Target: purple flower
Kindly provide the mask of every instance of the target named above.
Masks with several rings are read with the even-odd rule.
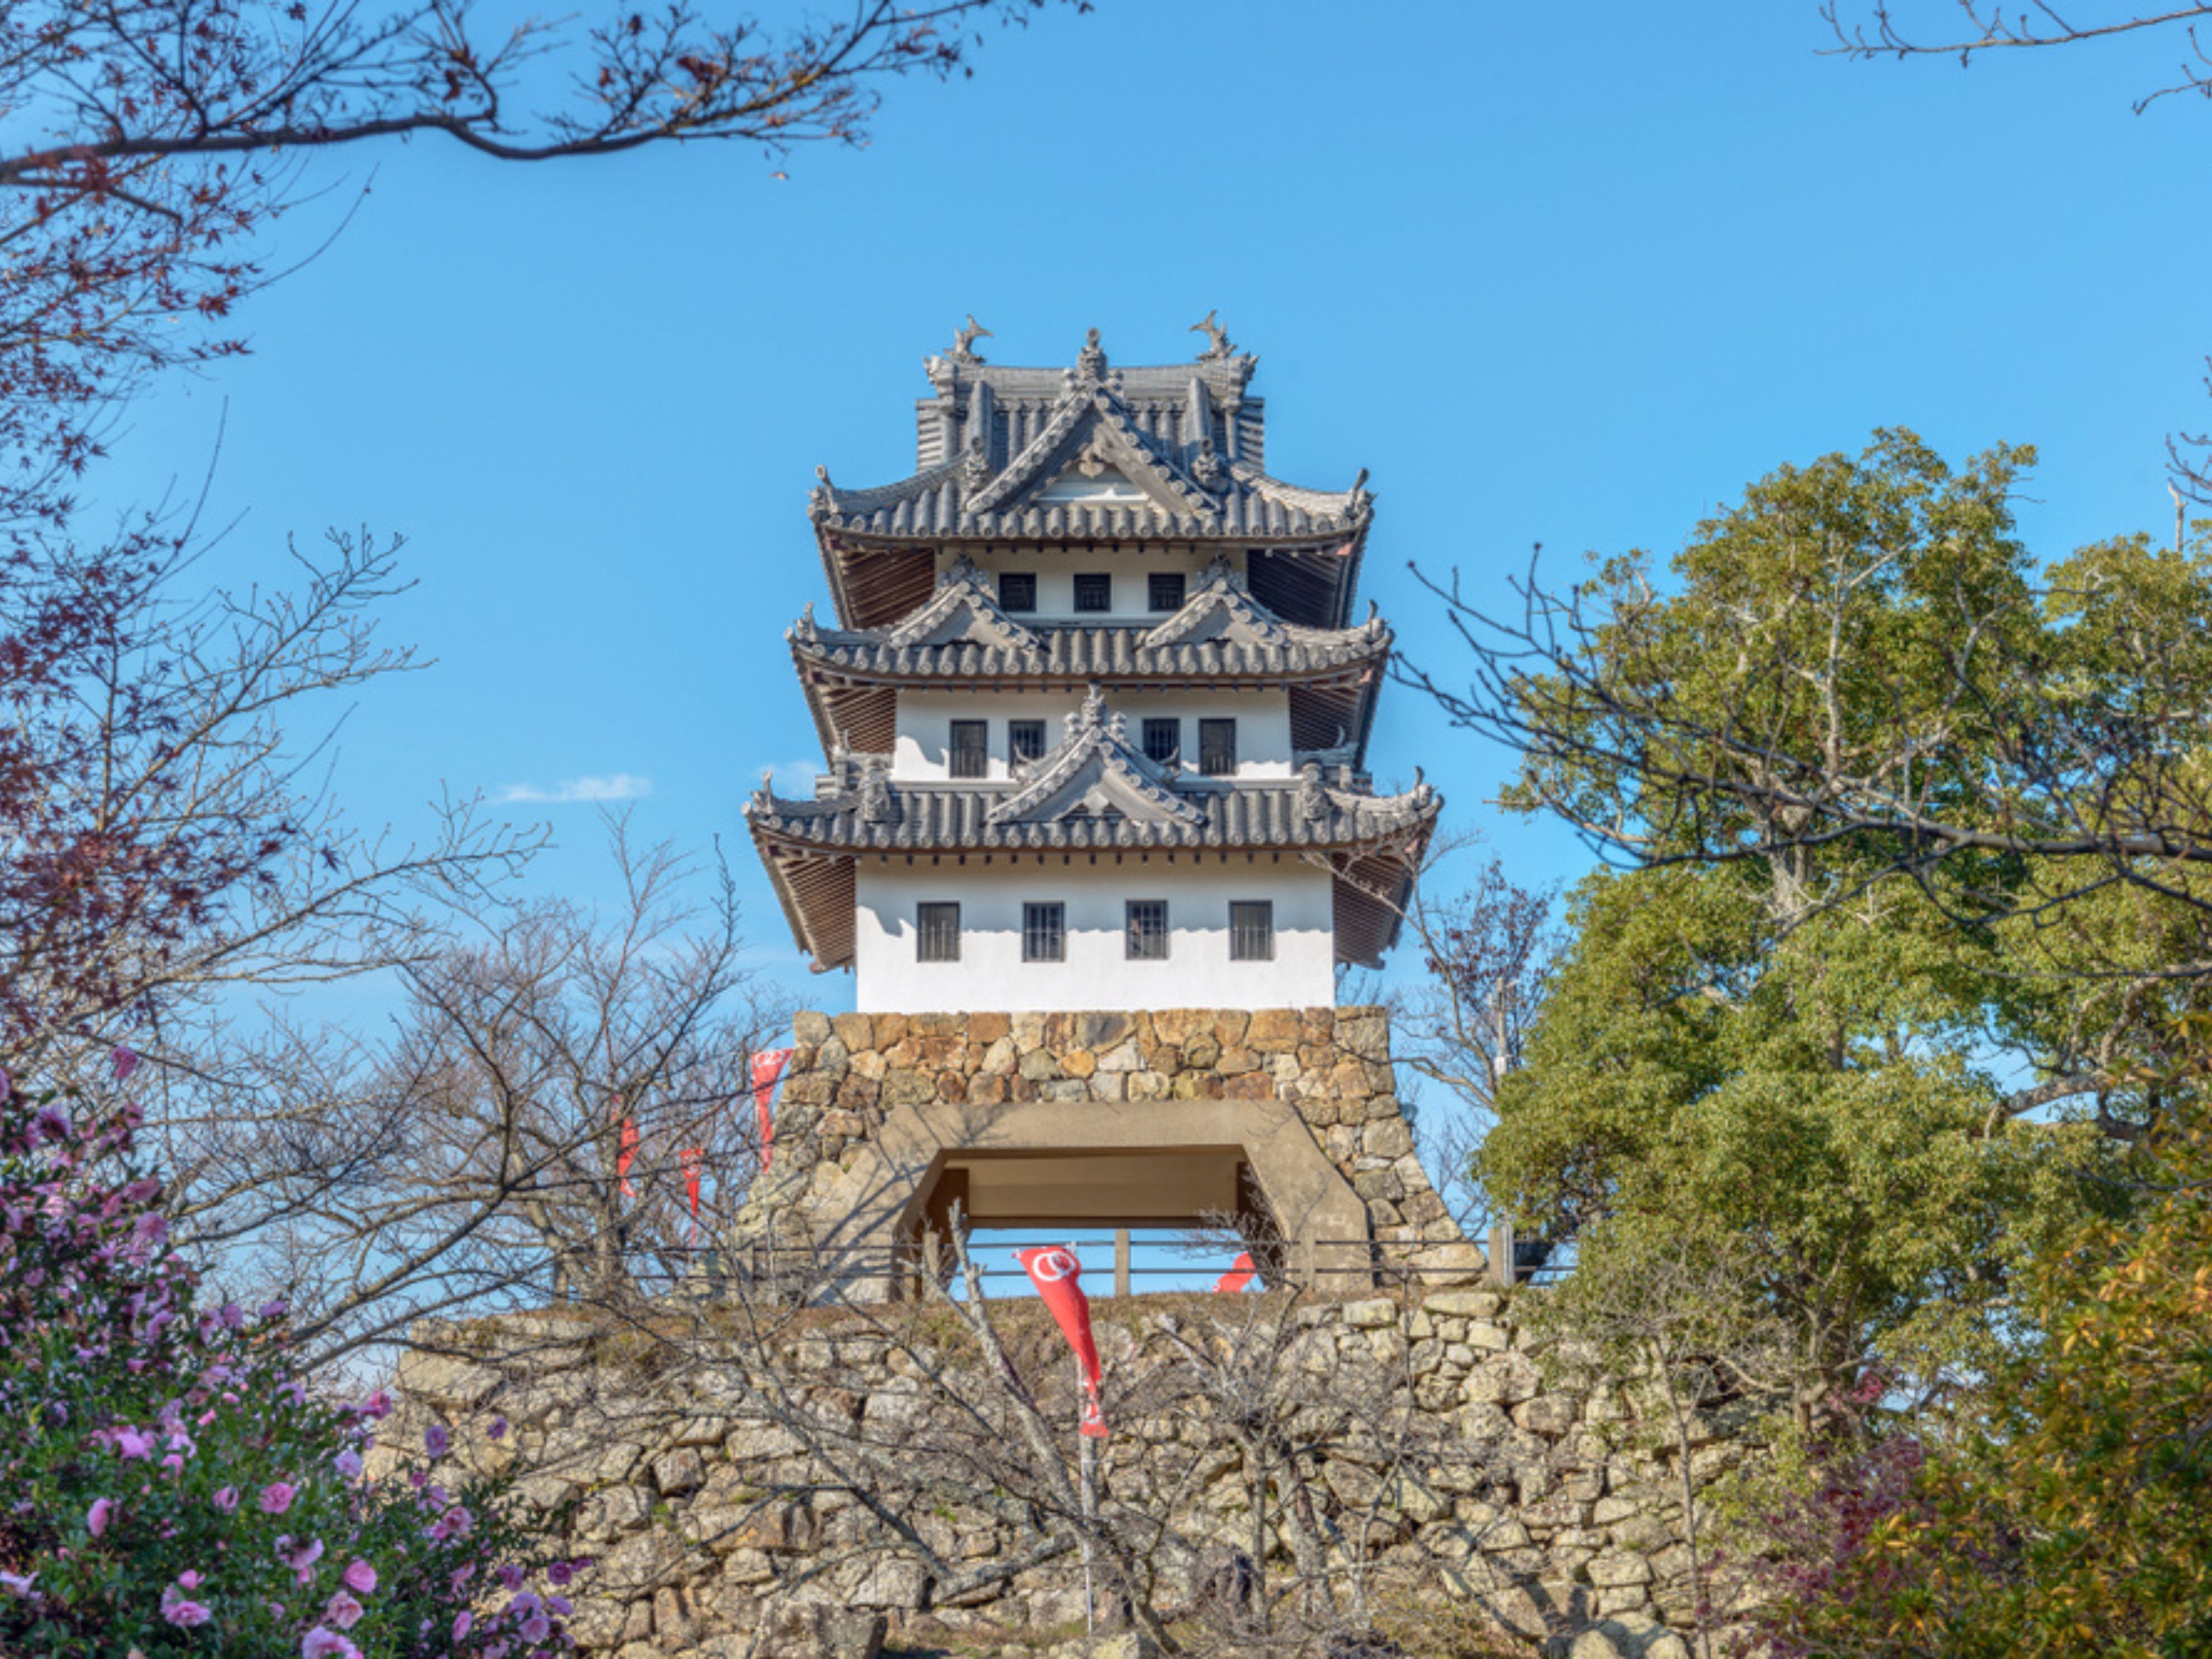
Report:
[[[457,1644],[466,1637],[473,1625],[473,1613],[465,1609],[456,1615],[452,1629],[452,1640]]]
[[[424,1439],[427,1453],[434,1458],[443,1457],[450,1449],[450,1437],[447,1431],[441,1425],[434,1424],[425,1430]]]
[[[126,1081],[139,1064],[139,1056],[127,1047],[118,1046],[113,1049],[111,1058],[115,1081],[119,1084]]]
[[[361,1659],[360,1651],[348,1638],[319,1625],[309,1631],[302,1639],[301,1652],[303,1659]]]
[[[380,1419],[389,1414],[392,1408],[393,1402],[388,1391],[380,1389],[372,1392],[362,1404],[362,1411],[372,1419]]]
[[[374,1592],[379,1582],[375,1569],[365,1560],[357,1559],[346,1567],[342,1576],[344,1584],[356,1594],[365,1595]]]
[[[503,1586],[511,1591],[520,1590],[525,1574],[522,1567],[514,1564],[506,1564],[496,1569],[495,1576]]]
[[[225,1486],[213,1494],[211,1501],[219,1512],[228,1513],[235,1510],[239,1500],[235,1487]]]
[[[495,1442],[502,1439],[507,1431],[509,1425],[504,1416],[495,1419],[487,1430],[488,1437]]]
[[[258,1501],[260,1510],[270,1515],[282,1515],[288,1510],[298,1490],[293,1484],[279,1481],[272,1483],[262,1490]]]
[[[102,1498],[94,1501],[90,1509],[88,1518],[88,1526],[91,1536],[96,1539],[103,1534],[118,1507],[110,1498]]]
[[[550,1622],[544,1613],[538,1613],[526,1620],[520,1627],[520,1635],[526,1641],[534,1644],[544,1641],[550,1634]]]
[[[576,1568],[568,1561],[556,1561],[550,1565],[547,1573],[548,1579],[555,1587],[564,1587],[571,1582]]]
[[[324,1612],[323,1619],[343,1630],[349,1630],[363,1614],[364,1609],[361,1602],[347,1591],[342,1589],[331,1597]]]
[[[359,1477],[363,1470],[363,1462],[358,1452],[349,1448],[340,1451],[333,1460],[335,1468],[343,1477],[349,1480]]]
[[[0,1571],[0,1589],[17,1595],[29,1595],[33,1594],[36,1573],[20,1575]],[[4,1082],[4,1073],[0,1073],[0,1082]],[[0,1093],[0,1099],[4,1099],[4,1093]]]

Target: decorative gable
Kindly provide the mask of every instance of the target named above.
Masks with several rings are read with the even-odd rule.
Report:
[[[1253,599],[1244,580],[1225,556],[1218,556],[1206,568],[1200,585],[1177,611],[1140,636],[1138,644],[1142,650],[1170,646],[1224,643],[1255,646],[1280,645],[1289,638],[1289,632],[1278,616]]]
[[[933,599],[884,633],[884,643],[893,647],[932,647],[958,643],[970,643],[1010,649],[1030,649],[1037,645],[1036,634],[1000,608],[988,575],[963,554],[945,573]]]
[[[1168,784],[1164,772],[1129,742],[1123,716],[1107,710],[1101,690],[1093,686],[1080,708],[1070,717],[1062,742],[1053,750],[1016,773],[1018,788],[990,809],[987,820],[995,825],[1019,823],[1046,823],[1073,817],[1118,818],[1131,822],[1194,824],[1204,821],[1201,809]]]
[[[1025,505],[1075,501],[1150,505],[1166,514],[1212,520],[1218,512],[1214,495],[1190,477],[1137,426],[1109,385],[1083,382],[1068,390],[1042,428],[996,477],[963,499],[963,511],[969,514],[1016,510]]]

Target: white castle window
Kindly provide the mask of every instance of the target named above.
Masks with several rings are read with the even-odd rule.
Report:
[[[1023,908],[1023,960],[1026,962],[1063,962],[1066,957],[1066,906],[1060,902],[1025,903]]]
[[[960,960],[960,905],[957,902],[922,902],[917,906],[917,960],[927,963],[952,963]]]
[[[1165,960],[1169,953],[1168,902],[1164,900],[1130,900],[1126,906],[1127,957],[1132,960]]]
[[[1271,901],[1233,901],[1229,904],[1230,954],[1231,961],[1272,961],[1274,956],[1273,907]]]

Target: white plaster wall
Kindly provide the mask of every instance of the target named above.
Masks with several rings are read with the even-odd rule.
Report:
[[[1159,550],[1118,549],[1054,549],[1008,555],[989,551],[969,555],[978,568],[991,573],[1006,570],[1032,573],[1037,576],[1037,611],[1021,620],[1094,625],[1163,620],[1170,613],[1152,611],[1147,605],[1148,574],[1155,571],[1178,571],[1186,574],[1189,590],[1198,587],[1200,574],[1221,549],[1209,548],[1203,552],[1188,548]],[[1073,607],[1074,574],[1106,573],[1113,576],[1110,611],[1077,613]],[[1231,550],[1230,561],[1241,573],[1245,567],[1245,554]],[[957,555],[940,554],[937,562],[940,576]]]
[[[1296,860],[1146,860],[1103,854],[1093,866],[1088,854],[1024,861],[862,864],[859,872],[855,945],[856,1005],[860,1011],[906,1012],[1327,1006],[1334,1001],[1332,879],[1328,872]],[[1272,962],[1232,962],[1229,957],[1228,902],[1249,898],[1273,901],[1276,953]],[[1021,961],[1022,904],[1054,900],[1067,905],[1067,959],[1056,963]],[[1124,904],[1131,899],[1165,899],[1170,906],[1170,951],[1164,961],[1128,961],[1124,951]],[[962,904],[961,959],[956,963],[918,963],[915,934],[918,904],[944,900]]]
[[[1067,717],[1079,706],[1082,694],[1072,691],[1012,693],[981,690],[900,693],[892,775],[896,781],[942,782],[948,779],[951,723],[954,719],[988,720],[989,781],[1008,780],[1008,721],[1017,719],[1044,719],[1047,750],[1060,742]],[[1131,741],[1141,745],[1143,719],[1182,718],[1185,771],[1195,774],[1199,756],[1197,720],[1201,717],[1232,717],[1237,720],[1238,779],[1249,781],[1285,781],[1293,776],[1287,691],[1123,693],[1110,697],[1109,706],[1127,717]]]

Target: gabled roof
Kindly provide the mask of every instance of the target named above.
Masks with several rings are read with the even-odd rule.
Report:
[[[836,486],[823,468],[810,507],[820,534],[883,541],[1213,539],[1285,543],[1357,537],[1371,516],[1364,472],[1347,491],[1304,489],[1267,476],[1261,458],[1255,400],[1243,393],[1255,362],[1208,326],[1212,345],[1193,364],[1112,370],[1093,331],[1075,366],[1060,371],[988,366],[972,353],[972,333],[948,356],[930,359],[937,434],[916,473],[892,484],[855,490]],[[1127,489],[1084,490],[1079,479],[1102,481],[1109,469]]]
[[[1376,797],[1310,763],[1296,784],[1237,785],[1182,793],[1195,817],[1139,817],[1116,811],[999,816],[1008,792],[973,787],[892,786],[880,764],[848,762],[814,800],[791,800],[759,790],[746,807],[749,825],[797,940],[823,970],[852,961],[856,867],[860,859],[951,854],[1029,856],[1087,850],[1196,854],[1277,853],[1322,863],[1334,876],[1336,945],[1339,959],[1373,965],[1393,942],[1442,803],[1424,783],[1395,797]]]
[[[1094,686],[1066,726],[1063,739],[1053,750],[1015,771],[1015,789],[988,808],[986,821],[994,825],[1049,823],[1073,817],[1116,817],[1134,823],[1194,824],[1204,821],[1203,811],[1173,788],[1164,770],[1129,742],[1123,715],[1107,709],[1101,690]]]
[[[957,558],[944,575],[934,598],[881,635],[882,644],[894,650],[934,647],[957,642],[1006,651],[1035,651],[1039,642],[1035,630],[1016,620],[1000,606],[988,577],[963,555]]]

